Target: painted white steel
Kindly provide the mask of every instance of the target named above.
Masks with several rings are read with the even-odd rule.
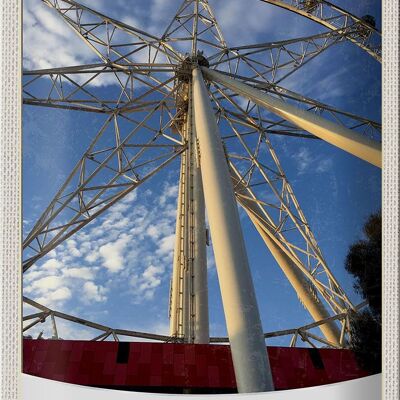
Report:
[[[190,107],[189,119],[191,138],[191,165],[193,208],[193,237],[194,241],[193,246],[193,277],[194,317],[194,343],[203,344],[209,343],[209,320],[208,297],[207,263],[206,246],[205,208],[203,186],[201,175],[200,164],[197,156],[196,133],[193,118],[192,107]]]
[[[181,161],[181,169],[178,193],[175,238],[172,279],[170,298],[170,336],[178,337],[179,333],[179,320],[182,320],[182,314],[179,303],[180,296],[179,294],[180,290],[181,270],[181,247],[182,225],[182,217],[183,203],[182,205],[183,197],[183,180],[185,164],[184,160],[185,154],[183,154]]]
[[[197,151],[196,140],[193,118],[191,94],[189,94],[189,106],[185,128],[185,136],[189,145],[182,158],[178,197],[176,231],[173,267],[173,275],[171,289],[170,335],[181,338],[188,342],[200,343],[204,344],[209,343],[209,323],[206,243],[205,209],[200,166],[196,156]]]
[[[228,88],[287,120],[331,144],[344,150],[378,167],[382,168],[382,157],[381,144],[341,125],[335,123],[313,113],[305,110],[300,109],[272,96],[262,92],[246,84],[233,79],[225,75],[210,69],[202,67],[202,71],[207,78],[213,81],[220,83]]]
[[[266,223],[255,203],[240,196],[239,201],[242,205],[247,213],[273,256],[296,292],[300,300],[316,322],[330,317],[324,305],[311,289],[310,285],[307,281],[304,275],[297,267],[289,255],[278,244],[277,239]],[[340,346],[340,331],[334,320],[320,326],[320,328],[326,339],[334,345]],[[240,177],[231,169],[234,182],[240,182]],[[239,192],[246,191],[244,185],[237,183]]]
[[[304,276],[294,264],[290,257],[280,248],[272,238],[272,234],[263,223],[253,216],[250,216],[255,226],[258,231],[287,278],[296,292],[300,300],[316,322],[330,317],[330,316],[325,307],[318,297],[312,292],[310,285],[306,280]],[[331,343],[339,347],[340,345],[340,331],[334,320],[320,326],[319,327],[327,340]]]
[[[203,181],[205,198],[219,281],[238,390],[241,393],[268,391],[273,390],[273,384],[270,366],[267,355],[259,313],[249,266],[237,207],[230,175],[217,125],[205,84],[200,70],[197,68],[193,70],[193,94],[195,123],[200,149],[201,172]]]

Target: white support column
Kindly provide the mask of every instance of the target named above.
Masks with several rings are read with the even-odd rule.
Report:
[[[192,266],[193,282],[193,329],[194,343],[205,344],[209,344],[209,320],[208,297],[207,263],[206,248],[206,237],[205,210],[203,186],[201,175],[199,155],[196,140],[196,132],[193,117],[193,99],[192,90],[189,90],[188,128],[190,139],[190,155],[191,189],[192,187],[191,195],[193,218],[193,241],[192,245],[193,262]]]
[[[320,321],[330,317],[330,315],[318,297],[312,291],[303,274],[298,270],[289,256],[284,252],[282,250],[271,237],[271,232],[265,229],[265,226],[253,220],[253,216],[251,218],[254,224],[267,246],[296,292],[299,298],[314,320],[315,321]],[[333,320],[331,322],[318,326],[327,340],[336,346],[341,346],[340,334],[340,330]]]
[[[382,153],[380,143],[367,138],[356,132],[308,111],[300,109],[285,102],[277,98],[262,92],[244,83],[238,81],[218,72],[202,67],[202,71],[207,78],[221,84],[261,106],[289,121],[297,126],[334,145],[378,167],[382,168]]]
[[[252,215],[250,215],[250,218],[275,259],[296,292],[300,300],[316,322],[330,317],[330,316],[323,304],[312,291],[303,274],[296,267],[291,259],[277,244],[272,238],[271,232],[267,229],[265,225]],[[330,322],[319,326],[326,339],[335,346],[341,346],[340,334],[340,330],[333,320]]]
[[[266,223],[256,203],[240,196],[238,200],[245,210],[262,238],[290,283],[296,292],[299,298],[315,321],[319,321],[328,318],[330,316],[324,305],[312,291],[303,273],[299,270],[290,256],[282,247],[278,245],[278,241]],[[334,345],[339,346],[341,342],[340,338],[341,334],[336,322],[332,321],[319,327],[327,340]],[[231,168],[232,181],[238,186],[236,190],[240,193],[247,194],[251,199],[251,193],[246,193],[247,189],[241,182],[240,176]]]
[[[194,245],[193,280],[194,308],[195,313],[194,322],[194,342],[200,344],[209,344],[209,319],[208,296],[207,264],[206,247],[206,237],[205,214],[204,196],[200,168],[195,165],[193,172],[194,200],[194,220],[195,218],[194,231],[195,242]]]
[[[217,125],[205,84],[200,70],[197,68],[193,70],[193,92],[195,125],[200,148],[201,173],[203,181],[205,198],[214,250],[219,281],[238,390],[240,393],[269,391],[273,389],[273,381],[265,344],[257,303],[250,271],[235,198],[230,175]]]

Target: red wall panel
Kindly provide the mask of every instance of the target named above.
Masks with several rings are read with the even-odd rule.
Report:
[[[148,388],[148,391],[165,388],[193,389],[227,391],[234,391],[236,386],[229,345],[202,345],[140,342],[121,343],[60,340],[38,340],[24,339],[23,372],[29,374],[70,383],[104,387]],[[359,368],[352,352],[347,350],[268,347],[269,356],[276,390],[313,386],[337,382],[366,376],[368,374]]]

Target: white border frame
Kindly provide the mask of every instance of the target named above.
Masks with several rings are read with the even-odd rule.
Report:
[[[22,399],[21,370],[21,320],[20,316],[21,304],[21,271],[20,267],[21,217],[21,114],[22,26],[22,0],[0,0],[0,7],[0,155],[0,302],[1,306],[0,327],[0,395],[2,399],[16,400]],[[384,319],[383,340],[383,400],[396,400],[400,398],[399,383],[400,375],[399,360],[399,295],[400,291],[399,266],[399,239],[400,231],[399,198],[399,35],[400,6],[398,1],[383,0],[383,127],[384,168],[383,173],[383,276],[384,280],[383,297],[383,315]]]
[[[0,242],[0,302],[1,306],[0,325],[0,397],[5,400],[22,399],[21,380],[21,306],[21,219],[22,215],[21,210],[21,108],[22,34],[22,0],[1,0],[0,7],[0,58],[1,62],[0,75]]]
[[[388,400],[400,399],[399,382],[400,377],[399,370],[399,333],[400,329],[399,318],[399,294],[400,290],[399,281],[399,237],[400,233],[399,214],[399,90],[399,32],[400,6],[398,1],[388,0],[383,0],[383,93],[383,179],[382,183],[383,195],[382,209],[383,219],[383,347],[382,351],[383,359],[382,365],[383,369],[383,399]]]

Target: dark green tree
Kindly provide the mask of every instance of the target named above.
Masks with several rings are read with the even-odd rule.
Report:
[[[351,347],[355,353],[360,366],[372,373],[377,373],[381,371],[381,342],[382,298],[381,294],[382,290],[382,228],[381,213],[380,212],[370,216],[364,226],[365,239],[360,240],[350,246],[349,252],[346,259],[346,270],[355,277],[354,289],[368,302],[368,309],[358,313],[351,314],[351,337],[352,335]]]

